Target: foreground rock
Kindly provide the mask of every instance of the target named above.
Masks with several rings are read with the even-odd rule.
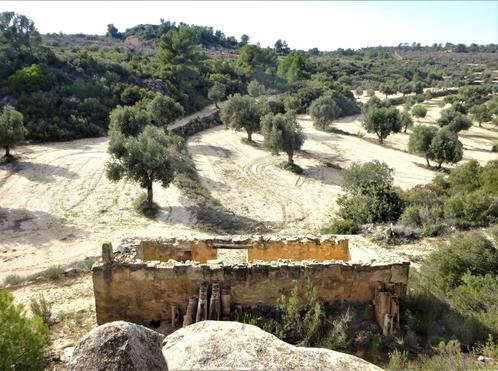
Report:
[[[179,330],[166,337],[163,343],[163,353],[167,361],[170,370],[181,369],[202,369],[206,370],[223,369],[285,369],[314,370],[321,369],[346,371],[351,370],[381,370],[380,368],[357,357],[325,349],[297,347],[284,342],[255,326],[235,322],[203,321]]]
[[[78,342],[68,367],[68,370],[121,370],[129,371],[136,370],[167,370],[168,368],[165,360],[161,352],[161,343],[165,336],[142,326],[122,321],[117,321],[102,325],[94,329],[85,337]]]

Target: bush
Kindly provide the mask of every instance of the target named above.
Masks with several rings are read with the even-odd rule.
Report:
[[[442,246],[428,257],[422,268],[422,275],[425,282],[429,287],[433,287],[436,293],[445,297],[446,293],[463,283],[463,277],[466,272],[475,275],[498,274],[498,251],[488,239],[480,233],[476,232],[470,232],[466,234],[458,234],[451,239],[449,245]]]
[[[349,235],[356,234],[360,231],[360,225],[352,220],[348,219],[338,219],[340,220],[335,220],[328,229],[327,232],[333,234],[345,234]]]
[[[412,109],[412,113],[414,117],[420,118],[424,118],[425,117],[427,113],[427,109],[424,106],[420,105],[415,105]]]
[[[458,193],[446,200],[444,208],[446,217],[451,218],[455,218],[459,226],[464,228],[471,227],[487,226],[489,224],[495,222],[498,218],[498,200],[488,194],[482,190],[468,193]]]
[[[40,317],[46,325],[50,325],[51,323],[52,311],[51,312],[52,305],[49,303],[47,301],[43,295],[40,295],[38,299],[32,299],[30,304],[30,308],[33,315],[36,316]]]
[[[50,336],[48,328],[40,317],[35,316],[30,320],[26,315],[22,305],[15,305],[11,294],[5,290],[0,290],[0,327],[1,331],[0,342],[0,369],[5,370],[15,369],[24,370],[44,369],[44,350],[50,342]]]

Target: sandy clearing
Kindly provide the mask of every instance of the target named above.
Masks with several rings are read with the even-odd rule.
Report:
[[[299,120],[307,139],[301,151],[295,155],[295,162],[304,169],[303,175],[297,175],[280,168],[279,164],[286,160],[284,155],[273,156],[263,149],[261,135],[254,135],[255,144],[251,146],[240,142],[246,135],[241,132],[235,132],[218,127],[199,133],[189,139],[188,146],[203,183],[226,208],[237,214],[282,227],[281,234],[316,233],[333,218],[337,210],[336,200],[341,194],[342,177],[339,170],[325,166],[326,161],[346,168],[352,161],[369,161],[375,159],[385,162],[394,169],[395,183],[405,189],[431,181],[435,173],[420,167],[423,161],[420,157],[398,151],[352,136],[325,133],[314,129],[309,116],[300,116]]]
[[[55,264],[63,264],[99,253],[102,241],[107,240],[117,243],[124,238],[189,235],[201,234],[191,228],[196,223],[188,208],[190,204],[173,185],[164,190],[158,183],[154,186],[156,202],[162,207],[157,219],[153,221],[139,217],[132,208],[133,201],[142,191],[137,184],[124,181],[113,183],[105,177],[105,164],[108,159],[106,138],[97,138],[69,142],[22,146],[17,149],[17,153],[21,158],[20,162],[0,167],[0,279],[9,274],[25,274],[44,269]]]
[[[498,131],[490,124],[484,124],[482,128],[476,125],[467,130],[459,133],[460,140],[464,146],[464,160],[474,159],[483,164],[490,160],[498,159],[498,154],[491,152],[491,147],[498,142]],[[376,135],[367,133],[361,124],[361,115],[356,115],[337,120],[333,122],[332,126],[343,131],[360,136],[365,140],[374,143],[378,142]],[[428,110],[426,118],[420,119],[415,119],[415,124],[434,125],[441,115],[441,110],[448,107],[449,105],[442,107],[440,105],[444,98],[438,97],[427,101],[421,104]],[[385,141],[385,146],[407,152],[410,130],[406,133],[399,133],[390,135]],[[403,105],[396,108],[402,109]]]

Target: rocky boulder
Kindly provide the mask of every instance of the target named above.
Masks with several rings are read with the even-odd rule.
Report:
[[[234,322],[210,321],[203,321],[178,330],[165,338],[163,342],[163,353],[167,361],[170,370],[181,369],[213,370],[218,369],[275,369],[282,370],[301,369],[312,370],[321,369],[346,371],[351,370],[382,370],[376,366],[354,356],[326,349],[297,347],[286,343],[255,326]]]
[[[75,348],[67,370],[83,370],[87,371],[92,370],[118,370],[122,371],[143,370],[169,370],[161,351],[161,343],[165,336],[142,326],[122,321],[117,321],[102,325],[94,329],[86,336],[79,341]]]

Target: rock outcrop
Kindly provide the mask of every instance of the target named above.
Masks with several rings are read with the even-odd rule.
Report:
[[[80,340],[75,348],[70,362],[68,366],[68,370],[82,370],[80,371],[99,370],[139,371],[146,370],[168,370],[166,362],[161,352],[161,343],[165,336],[142,326],[122,321],[117,321],[105,324],[94,329],[86,336]]]
[[[234,322],[212,321],[202,321],[176,331],[163,340],[163,354],[166,359],[170,370],[185,369],[209,370],[222,369],[246,369],[311,370],[321,369],[346,371],[351,370],[382,370],[376,366],[354,356],[326,349],[297,347],[286,343],[255,326]]]

